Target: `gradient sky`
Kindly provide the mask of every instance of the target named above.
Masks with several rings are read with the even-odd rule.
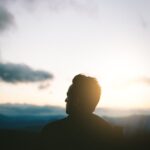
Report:
[[[77,74],[82,73],[96,77],[102,86],[102,94],[100,106],[104,107],[123,108],[150,108],[150,22],[150,1],[146,0],[81,0],[27,0],[0,0],[0,58],[1,63],[24,64],[35,70],[42,70],[50,73],[54,76],[49,80],[37,82],[19,82],[15,83],[3,81],[0,82],[0,103],[30,103],[39,105],[43,105],[47,104],[65,106],[64,102],[68,87],[71,83],[72,78]]]

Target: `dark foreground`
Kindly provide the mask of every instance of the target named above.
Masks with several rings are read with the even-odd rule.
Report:
[[[39,140],[39,132],[26,131],[20,130],[0,130],[0,149],[3,150],[31,150],[36,148],[40,141]],[[129,149],[136,150],[134,149],[141,150],[150,149],[150,134],[148,133],[138,133],[138,134],[131,137],[126,138],[125,137],[123,141],[118,141],[118,148],[121,149]],[[113,149],[112,145],[110,148],[111,149]],[[49,149],[51,149],[50,147]]]

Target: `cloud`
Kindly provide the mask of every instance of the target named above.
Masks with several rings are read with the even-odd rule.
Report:
[[[49,8],[50,10],[57,11],[66,9],[70,8],[75,10],[77,11],[89,13],[93,13],[93,12],[97,11],[98,7],[98,3],[96,1],[92,1],[92,2],[88,0],[81,0],[83,1],[77,0],[63,0],[65,1],[59,0],[49,0],[48,2]]]
[[[139,15],[141,23],[141,25],[143,28],[144,29],[148,28],[149,24],[148,23],[144,17],[145,16]]]
[[[61,12],[65,10],[73,10],[77,12],[84,13],[89,15],[97,13],[97,12],[99,8],[98,4],[99,4],[97,0],[81,0],[83,1],[77,0],[16,0],[12,2],[11,0],[1,0],[3,5],[9,5],[10,7],[14,5],[15,4],[17,6],[27,10],[29,12],[31,12],[37,9],[40,9],[40,11],[43,6],[45,10],[46,9],[47,9],[51,12]]]
[[[50,83],[48,82],[44,83],[44,82],[40,84],[38,88],[39,90],[43,90],[48,88],[50,85]]]
[[[34,70],[28,66],[24,64],[20,64],[6,63],[0,63],[0,79],[5,82],[12,83],[27,82],[31,82],[44,81],[50,79],[54,78],[52,77],[54,76],[50,73],[42,70]]]
[[[149,85],[150,85],[150,77],[141,77],[139,78],[134,80],[134,82],[139,83],[143,83]]]
[[[2,32],[6,30],[11,27],[14,23],[14,18],[12,14],[4,7],[0,6],[0,32]]]
[[[127,79],[125,80],[120,83],[117,84],[117,82],[114,86],[114,88],[121,89],[127,88],[131,87],[135,85],[140,85],[138,86],[142,85],[146,86],[150,86],[150,77],[144,76],[140,76],[142,77],[138,77]]]
[[[127,87],[135,85],[135,84],[138,85],[144,84],[145,85],[150,86],[150,77],[142,76],[144,77],[138,77],[133,79],[133,78],[129,80],[128,80],[122,84],[120,84],[124,87]]]

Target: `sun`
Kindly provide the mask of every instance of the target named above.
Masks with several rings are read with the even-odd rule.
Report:
[[[112,60],[111,59],[105,63],[103,63],[103,67],[104,69],[97,72],[98,76],[98,80],[102,88],[102,92],[101,101],[98,106],[101,107],[122,108],[120,109],[141,108],[149,107],[150,105],[147,101],[149,97],[148,96],[148,91],[146,86],[141,84],[132,82],[132,80],[136,80],[135,79],[140,77],[142,74],[141,68],[138,66],[141,66],[137,60],[134,60],[129,57],[128,59],[121,58],[117,59],[118,57],[118,56]]]

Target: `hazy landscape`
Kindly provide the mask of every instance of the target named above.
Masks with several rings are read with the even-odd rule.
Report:
[[[39,133],[43,126],[49,122],[57,120],[62,118],[66,116],[64,108],[51,106],[39,106],[31,105],[23,104],[25,105],[15,104],[1,104],[0,107],[0,144],[4,150],[12,148],[17,149],[32,149],[32,146],[36,143]],[[98,108],[95,113],[101,116],[109,122],[114,125],[118,125],[122,127],[123,127],[124,131],[125,138],[128,140],[130,144],[134,146],[139,144],[143,146],[148,146],[149,144],[150,130],[150,119],[149,110],[135,110],[131,111],[123,110],[117,110],[102,108]]]
[[[40,130],[46,123],[60,119],[66,117],[65,109],[61,107],[51,106],[40,106],[24,104],[11,104],[7,103],[9,104],[1,104],[0,107],[0,128],[3,129],[19,129],[23,130],[40,131]],[[150,110],[148,109],[140,110],[142,109],[135,109],[131,110],[124,109],[124,110],[105,108],[97,108],[95,112],[98,115],[102,117],[109,122],[114,125],[117,125],[122,126],[127,134],[133,134],[140,131],[145,131],[150,132]]]

